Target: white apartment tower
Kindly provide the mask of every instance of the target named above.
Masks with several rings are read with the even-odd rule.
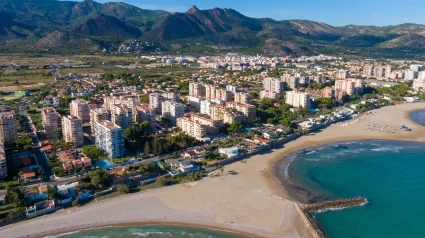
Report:
[[[109,158],[118,158],[124,156],[124,137],[122,128],[107,120],[106,120],[96,122],[95,127],[95,142],[96,146],[103,150]]]
[[[73,143],[74,147],[79,147],[83,146],[83,132],[82,121],[83,120],[78,117],[72,115],[69,115],[62,117],[62,127],[63,137],[65,141],[69,143]]]
[[[286,98],[285,100],[287,104],[292,105],[292,106],[297,108],[300,107],[306,108],[310,108],[310,95],[306,93],[297,91],[290,91],[286,92]]]
[[[282,93],[284,90],[284,81],[283,83],[280,79],[272,78],[264,78],[263,81],[263,88],[266,90],[278,93]]]
[[[162,103],[162,117],[169,119],[172,123],[174,125],[176,125],[176,119],[184,116],[185,106],[182,104],[176,102],[170,101],[165,101],[163,102]]]

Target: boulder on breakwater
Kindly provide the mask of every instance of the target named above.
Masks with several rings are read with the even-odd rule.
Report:
[[[320,202],[312,204],[299,204],[300,207],[303,212],[307,218],[316,230],[318,234],[321,238],[326,238],[325,234],[322,230],[317,224],[313,218],[311,214],[317,212],[323,211],[331,209],[342,209],[350,207],[359,206],[363,205],[367,203],[366,199],[362,197],[353,197],[355,198],[343,199],[339,199],[330,201]]]

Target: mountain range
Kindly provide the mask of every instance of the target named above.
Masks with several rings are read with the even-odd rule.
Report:
[[[351,25],[340,27],[336,27],[323,23],[304,20],[287,20],[279,21],[267,18],[252,18],[245,16],[233,9],[219,8],[201,10],[194,6],[184,13],[171,13],[164,11],[145,10],[121,2],[99,3],[92,0],[87,0],[80,2],[49,0],[0,0],[0,47],[6,52],[10,49],[18,50],[53,49],[51,50],[70,49],[88,51],[97,51],[102,47],[116,45],[131,39],[138,39],[157,42],[169,49],[202,45],[214,48],[251,50],[253,52],[271,54],[286,54],[317,53],[327,48],[350,50],[354,49],[403,50],[422,50],[425,46],[425,26],[417,24],[405,24],[384,27]]]

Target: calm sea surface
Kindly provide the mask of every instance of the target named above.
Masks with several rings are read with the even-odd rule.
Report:
[[[323,147],[302,156],[291,164],[289,168],[289,177],[292,182],[301,187],[310,191],[315,195],[324,199],[347,198],[357,196],[364,196],[370,203],[364,206],[335,211],[328,211],[315,214],[315,218],[320,226],[329,237],[342,237],[346,238],[363,237],[380,237],[384,238],[397,237],[425,237],[425,185],[424,181],[425,175],[425,143],[417,143],[390,141],[364,141],[360,142],[344,143]]]
[[[209,229],[190,227],[171,226],[161,225],[149,225],[145,226],[116,227],[109,227],[105,228],[84,230],[77,232],[64,234],[56,237],[67,238],[131,238],[135,237],[158,238],[168,237],[191,238],[243,238],[244,236],[228,232],[220,231]]]

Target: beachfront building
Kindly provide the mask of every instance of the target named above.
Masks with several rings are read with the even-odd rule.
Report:
[[[78,117],[82,119],[82,123],[89,123],[90,121],[90,111],[89,106],[87,101],[82,99],[77,98],[70,103],[70,114],[76,117]]]
[[[90,121],[91,133],[93,134],[95,133],[94,129],[96,122],[109,119],[109,114],[107,110],[103,108],[91,108],[90,111]]]
[[[108,157],[113,158],[118,158],[124,156],[124,140],[123,129],[111,122],[106,120],[96,122],[95,127],[95,142],[96,146],[103,150]]]
[[[225,105],[228,107],[233,108],[242,113],[242,123],[250,124],[256,121],[256,108],[254,105],[232,102]]]
[[[9,111],[5,112],[1,112],[0,115],[0,141],[4,144],[11,144],[15,143],[17,138],[16,127],[16,122],[15,115],[13,111]]]
[[[75,147],[79,147],[83,146],[83,134],[82,119],[78,117],[72,115],[69,115],[62,117],[62,131],[65,142],[72,143]]]
[[[41,116],[42,114],[42,124],[44,128],[46,137],[47,139],[56,138],[56,134],[59,130],[58,129],[58,118],[60,117],[56,110],[54,108],[50,107],[46,108],[43,108],[42,111]]]
[[[288,91],[287,93],[286,91],[286,96],[285,100],[286,104],[292,105],[292,106],[297,108],[300,107],[306,108],[310,108],[310,95],[306,93],[297,91]]]

